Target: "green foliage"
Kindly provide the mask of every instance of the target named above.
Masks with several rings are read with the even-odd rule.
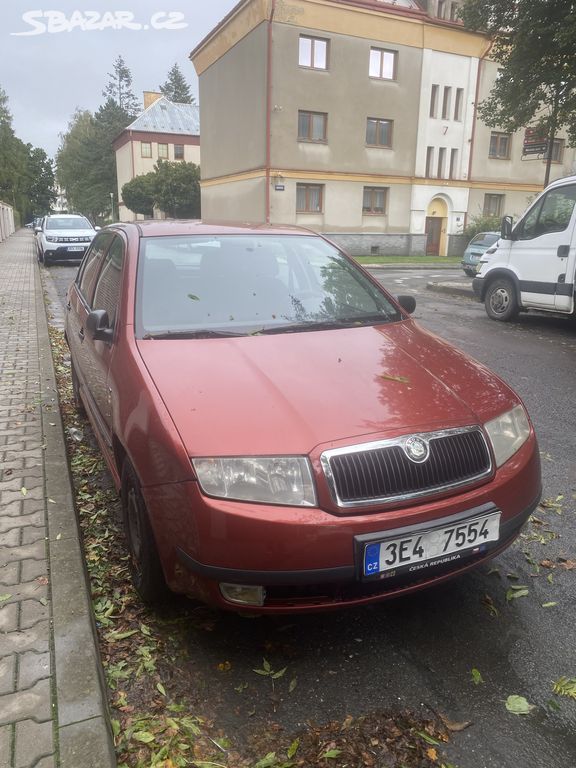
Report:
[[[157,175],[154,171],[147,174],[137,176],[123,186],[121,191],[122,199],[127,208],[133,212],[139,214],[152,218],[155,198],[156,179]]]
[[[106,97],[107,102],[111,100],[118,107],[126,113],[132,118],[136,116],[140,110],[140,106],[132,90],[132,75],[122,56],[118,55],[113,65],[113,72],[107,74],[110,79],[108,84],[101,94]]]
[[[501,228],[501,218],[493,216],[478,215],[478,216],[471,216],[464,231],[464,235],[470,240],[479,233],[482,232],[494,231],[499,232]]]
[[[193,104],[195,100],[190,91],[190,86],[186,81],[177,63],[175,63],[168,73],[167,78],[164,84],[159,86],[161,93],[172,102]]]
[[[12,127],[12,117],[8,105],[8,97],[0,87],[0,198],[14,207],[20,221],[28,221],[35,215],[48,213],[55,199],[54,176],[52,164],[43,149],[35,148],[30,144],[25,144],[16,136]]]
[[[169,218],[200,218],[200,167],[192,163],[159,161],[155,168],[157,174],[155,200],[158,207],[165,212]]]
[[[96,221],[100,221],[109,215],[111,204],[110,193],[116,189],[116,163],[113,141],[131,121],[131,115],[111,98],[104,103],[93,116],[89,111],[76,111],[64,135],[56,157],[58,179],[66,193],[71,209],[81,212]]]
[[[461,10],[461,17],[468,28],[486,33],[492,40],[491,58],[499,64],[500,72],[488,98],[480,104],[479,115],[487,125],[511,132],[529,125],[537,126],[551,141],[560,127],[566,127],[572,147],[576,144],[576,18],[571,0],[556,0],[552,2],[529,0],[506,2],[499,0],[465,0]]]
[[[193,163],[158,161],[153,172],[136,177],[122,187],[122,193],[123,201],[131,211],[152,217],[154,207],[161,209],[170,218],[200,218],[200,168]]]

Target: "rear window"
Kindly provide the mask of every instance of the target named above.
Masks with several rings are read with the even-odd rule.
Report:
[[[494,233],[481,233],[473,238],[470,245],[483,245],[487,248],[493,244],[498,240],[500,234]]]

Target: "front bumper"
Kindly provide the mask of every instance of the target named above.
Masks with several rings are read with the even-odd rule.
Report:
[[[473,290],[474,294],[479,301],[483,301],[485,293],[486,287],[484,278],[477,276],[473,278],[472,285]]]
[[[539,501],[541,492],[539,456],[535,439],[531,439],[489,482],[453,496],[400,508],[388,507],[366,513],[336,516],[321,509],[302,509],[240,503],[204,497],[195,482],[143,489],[168,582],[171,588],[227,609],[241,610],[241,606],[225,601],[220,592],[219,583],[263,586],[266,591],[266,600],[258,612],[307,612],[373,602],[441,582],[491,559],[513,542]],[[380,574],[377,578],[362,576],[363,540],[382,533],[404,536],[406,532],[453,523],[487,510],[501,509],[500,538],[479,552],[465,550],[447,561],[407,573]]]
[[[83,257],[90,243],[78,245],[59,245],[56,247],[44,248],[44,260],[52,262],[57,261],[62,261],[81,260]]]

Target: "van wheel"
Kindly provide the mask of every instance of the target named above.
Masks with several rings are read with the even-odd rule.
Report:
[[[508,321],[513,319],[518,315],[519,309],[513,282],[506,278],[497,278],[488,287],[485,297],[485,308],[488,315],[491,319],[502,321]]]
[[[124,529],[129,552],[129,567],[133,585],[143,601],[150,604],[157,604],[167,599],[171,594],[166,584],[155,540],[148,513],[137,476],[129,461],[125,461],[122,468],[121,487],[121,495]]]

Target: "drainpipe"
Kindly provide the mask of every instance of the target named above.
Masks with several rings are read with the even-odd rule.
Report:
[[[487,48],[479,58],[477,78],[475,93],[474,109],[472,131],[470,145],[470,151],[468,169],[468,182],[470,187],[471,182],[473,158],[474,150],[474,145],[476,130],[477,114],[480,84],[480,80],[482,72],[482,64],[483,62],[490,52],[492,47],[492,41],[490,41]],[[467,227],[468,212],[466,210],[464,220],[464,229]]]
[[[272,47],[273,39],[272,28],[276,6],[276,0],[271,0],[270,16],[268,20],[267,51],[267,82],[266,105],[266,144],[265,177],[266,190],[265,191],[265,220],[266,224],[270,224],[270,193],[271,165],[271,119],[272,97]]]

